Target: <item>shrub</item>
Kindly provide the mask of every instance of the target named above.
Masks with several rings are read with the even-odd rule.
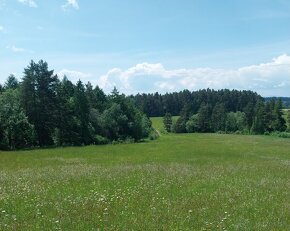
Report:
[[[94,143],[100,145],[103,144],[108,144],[109,142],[109,140],[105,137],[98,135],[96,135],[94,141],[96,142]]]

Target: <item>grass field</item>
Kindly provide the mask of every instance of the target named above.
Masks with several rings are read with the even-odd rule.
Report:
[[[152,117],[151,119],[153,127],[159,131],[162,132],[165,130],[164,127],[163,122],[163,118],[161,117]],[[173,116],[172,119],[174,121],[176,121],[177,120],[179,116]]]
[[[158,140],[135,144],[77,147],[11,152],[0,152],[0,230],[133,230],[290,230],[290,140],[267,136],[251,136],[204,134],[195,134],[173,135],[161,135]]]

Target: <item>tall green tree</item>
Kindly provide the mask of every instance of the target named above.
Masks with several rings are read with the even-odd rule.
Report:
[[[15,89],[19,87],[19,83],[16,77],[12,74],[10,75],[9,75],[4,85],[4,88],[7,89]]]
[[[163,118],[163,124],[166,131],[169,132],[171,131],[173,120],[172,122],[172,117],[170,113],[166,113],[164,117]]]
[[[198,112],[198,131],[201,132],[210,132],[211,130],[211,116],[212,118],[211,112],[211,108],[209,104],[202,103]]]
[[[21,99],[22,105],[29,120],[35,127],[38,145],[42,146],[54,144],[53,143],[52,135],[54,131],[55,125],[56,93],[56,89],[58,81],[57,76],[53,74],[53,70],[48,70],[48,64],[41,59],[37,64],[32,60],[30,64],[24,71],[24,76],[22,80],[21,91]]]
[[[264,106],[263,102],[260,101],[259,103],[258,101],[255,107],[255,114],[253,122],[251,129],[251,133],[256,134],[263,134],[265,131],[265,122],[264,117],[265,113]]]
[[[0,148],[5,149],[14,149],[28,147],[33,145],[34,137],[34,127],[29,123],[27,118],[20,104],[19,92],[17,89],[13,90],[14,89],[7,89],[4,93],[0,95]]]
[[[79,127],[80,141],[79,139],[80,144],[84,144],[86,145],[90,143],[92,139],[92,136],[91,131],[92,127],[89,121],[89,111],[90,113],[89,103],[86,95],[85,88],[82,82],[79,80],[76,85],[75,87],[73,99],[74,105],[74,110],[75,116],[77,120],[77,123]]]
[[[80,142],[79,128],[75,114],[73,98],[74,96],[74,89],[75,87],[72,82],[68,80],[66,76],[58,83],[56,91],[57,93],[57,102],[56,117],[57,115],[56,126],[54,137],[55,143],[58,145],[74,145]]]
[[[282,108],[283,110],[282,100],[280,99],[278,99],[275,103],[273,112],[274,116],[274,124],[273,122],[274,130],[277,131],[285,131],[286,129],[286,122],[284,118],[283,117],[283,113]]]
[[[198,114],[194,114],[196,115],[191,116],[189,120],[186,123],[186,129],[188,133],[190,133],[197,132],[198,130]]]
[[[211,121],[213,131],[217,132],[218,131],[223,131],[225,130],[226,114],[225,107],[223,103],[217,103],[213,109],[213,110],[211,118],[212,122]]]

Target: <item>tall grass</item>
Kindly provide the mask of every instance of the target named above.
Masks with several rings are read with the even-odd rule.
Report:
[[[8,152],[0,152],[0,230],[150,230],[289,230],[290,224],[290,140],[268,136],[251,136],[208,134],[193,134],[175,135],[162,135],[158,140],[145,143],[63,148],[28,151]]]

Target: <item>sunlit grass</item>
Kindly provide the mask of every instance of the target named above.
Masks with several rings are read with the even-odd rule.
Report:
[[[161,132],[162,131],[164,131],[165,130],[163,122],[163,117],[151,117],[152,124],[154,128]],[[172,119],[173,123],[174,122],[180,117],[178,116],[173,116]]]
[[[11,152],[0,152],[0,230],[142,230],[290,230],[290,140],[264,136],[249,136],[206,134],[195,134],[173,135],[165,135],[154,141],[136,144],[129,144],[64,148]]]

